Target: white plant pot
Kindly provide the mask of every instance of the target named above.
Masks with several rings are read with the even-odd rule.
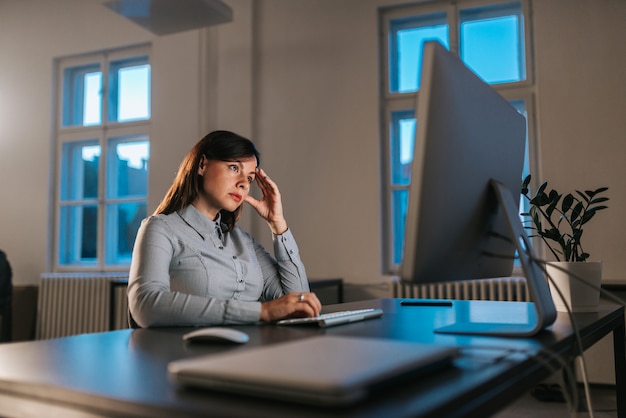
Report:
[[[567,305],[572,312],[598,312],[602,270],[602,262],[550,262],[546,264],[546,269],[549,279],[550,289],[557,311],[567,312]],[[555,285],[562,292],[563,299],[556,290]],[[580,280],[583,280],[591,286],[584,283]]]

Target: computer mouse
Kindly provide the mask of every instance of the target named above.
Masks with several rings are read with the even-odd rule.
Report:
[[[186,341],[195,341],[218,342],[226,342],[242,344],[249,341],[249,336],[244,332],[230,328],[218,327],[206,327],[189,332],[183,335],[183,339]]]

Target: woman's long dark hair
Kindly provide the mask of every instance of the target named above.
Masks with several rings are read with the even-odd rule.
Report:
[[[172,184],[156,210],[153,214],[170,214],[186,207],[195,201],[200,194],[200,189],[202,185],[202,177],[198,174],[199,166],[203,156],[210,160],[231,161],[254,156],[259,166],[259,154],[255,146],[251,141],[232,132],[226,131],[215,131],[208,134],[193,147],[183,160]],[[227,231],[232,230],[241,213],[242,205],[233,212],[221,210],[221,221]]]

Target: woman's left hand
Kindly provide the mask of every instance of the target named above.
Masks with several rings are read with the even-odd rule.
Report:
[[[260,169],[256,169],[256,181],[262,193],[262,197],[258,200],[247,194],[246,200],[268,224],[270,228],[275,235],[282,235],[287,229],[287,223],[284,217],[281,197],[280,192],[275,182],[267,176],[264,170]]]
[[[260,319],[265,322],[270,322],[282,319],[297,317],[314,317],[319,315],[322,308],[322,305],[315,293],[309,292],[293,292],[273,300],[262,303]]]

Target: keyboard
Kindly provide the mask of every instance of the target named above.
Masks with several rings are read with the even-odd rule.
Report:
[[[294,318],[277,321],[277,325],[309,325],[321,327],[327,327],[360,321],[367,319],[380,317],[383,313],[382,309],[375,308],[370,309],[365,309],[345,311],[323,314],[316,317],[300,318]]]

